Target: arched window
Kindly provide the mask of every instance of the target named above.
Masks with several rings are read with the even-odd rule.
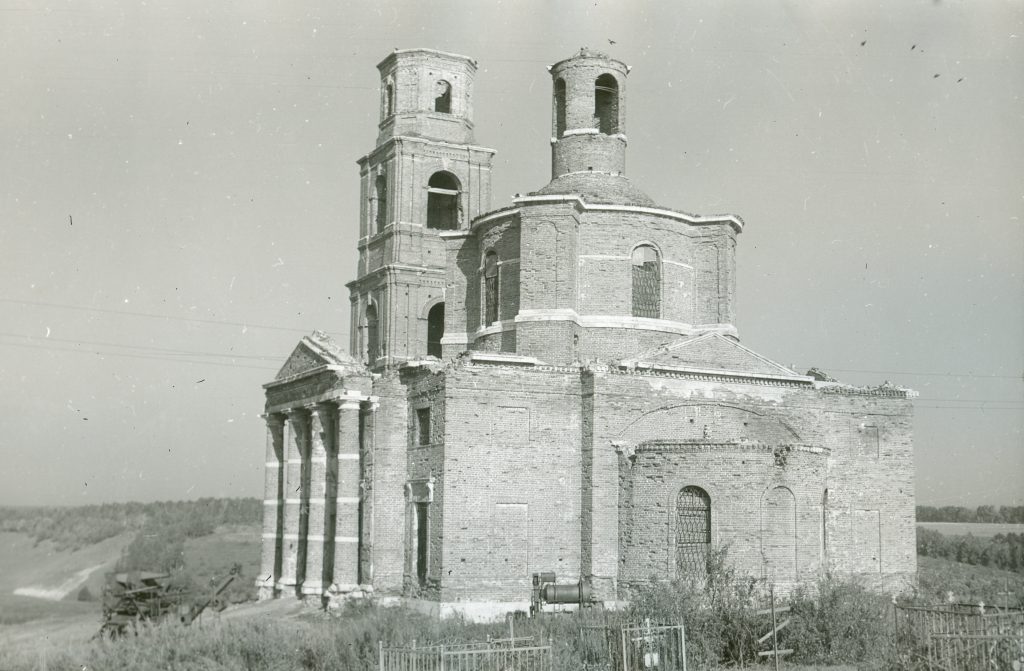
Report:
[[[451,85],[446,81],[440,80],[436,82],[434,108],[434,112],[447,113],[451,113]]]
[[[384,100],[384,118],[391,117],[394,113],[394,87],[392,83],[388,82],[385,87]]]
[[[376,361],[380,354],[379,347],[379,324],[376,304],[370,303],[367,307],[365,312],[366,320],[366,339],[367,361],[368,365],[373,365]]]
[[[598,123],[599,132],[610,135],[618,133],[619,101],[618,83],[612,74],[603,74],[597,78],[595,85],[595,110],[594,115]]]
[[[686,486],[679,492],[676,504],[676,565],[678,577],[695,577],[702,578],[706,576],[707,557],[711,542],[711,516],[710,497],[703,489],[693,486]]]
[[[375,218],[376,232],[380,233],[384,231],[386,225],[387,219],[388,204],[387,199],[387,180],[385,175],[381,174],[376,177],[375,184]]]
[[[432,229],[447,230],[453,230],[459,228],[459,184],[455,176],[448,172],[440,171],[432,175],[428,182],[427,227]]]
[[[427,322],[427,355],[440,358],[442,354],[441,341],[444,334],[444,329],[445,307],[443,301],[432,307],[428,313]]]
[[[631,313],[633,317],[661,318],[661,281],[660,262],[658,252],[652,245],[640,245],[634,249],[631,257],[632,277],[632,308]]]
[[[786,487],[778,486],[767,491],[762,499],[761,522],[761,536],[764,578],[773,581],[795,581],[797,576],[796,511],[795,497],[792,491]]]
[[[560,138],[564,135],[566,128],[566,84],[563,78],[558,78],[555,83],[554,98],[555,96],[555,115],[556,139]]]
[[[499,270],[497,254],[493,250],[486,253],[484,259],[483,267],[485,302],[485,327],[499,321]]]

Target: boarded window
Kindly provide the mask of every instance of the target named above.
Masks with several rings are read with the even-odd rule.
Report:
[[[797,530],[795,498],[791,490],[785,487],[776,487],[766,492],[762,500],[761,513],[761,522],[763,569],[763,575],[767,580],[789,582],[797,580],[797,545],[796,538]]]
[[[442,347],[441,343],[444,333],[445,307],[443,301],[433,306],[428,313],[427,324],[427,352],[428,356],[434,356],[440,358],[442,355]]]
[[[387,180],[385,175],[378,175],[375,181],[375,194],[374,207],[376,232],[380,233],[384,231],[386,225],[387,219],[388,204],[387,199]]]
[[[442,113],[451,113],[451,85],[446,81],[440,80],[436,82],[435,91],[434,111]]]
[[[689,486],[683,488],[678,495],[676,510],[676,567],[678,577],[691,577],[702,578],[706,576],[707,559],[711,541],[711,519],[710,496],[700,487]]]
[[[554,93],[555,103],[555,126],[556,132],[555,137],[560,138],[564,135],[566,128],[566,85],[564,79],[559,78],[555,83],[555,89]]]
[[[854,570],[860,572],[869,572],[876,573],[881,571],[881,563],[880,514],[878,510],[853,510],[851,524],[852,538],[854,545]]]
[[[530,445],[531,431],[531,417],[530,408],[524,407],[498,407],[493,427],[493,444],[508,447],[525,447]]]
[[[379,326],[377,310],[376,306],[372,303],[366,307],[366,337],[367,359],[369,365],[373,365],[376,361],[380,354],[379,349]]]
[[[417,426],[417,434],[416,441],[418,445],[427,445],[431,443],[431,412],[430,408],[421,408],[416,410]]]
[[[450,173],[442,171],[433,174],[428,183],[428,196],[427,227],[432,229],[445,230],[453,230],[459,228],[459,185],[457,179]]]
[[[595,110],[594,115],[600,132],[609,135],[618,133],[619,99],[618,85],[614,76],[610,74],[603,74],[597,78],[595,85]]]
[[[631,258],[632,276],[632,309],[631,314],[636,317],[660,318],[661,288],[661,280],[660,263],[657,251],[650,245],[641,245],[634,250]]]
[[[490,543],[490,565],[493,577],[525,581],[529,575],[529,514],[528,505],[524,503],[496,503],[494,507]]]
[[[499,295],[499,271],[497,254],[493,251],[489,251],[485,254],[484,261],[483,270],[485,289],[485,326],[499,321],[499,311],[498,307]]]

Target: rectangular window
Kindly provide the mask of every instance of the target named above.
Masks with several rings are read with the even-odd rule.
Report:
[[[428,572],[429,550],[429,503],[415,503],[416,517],[416,570],[417,582],[421,587],[425,585]]]
[[[427,445],[431,443],[431,417],[430,408],[422,408],[416,410],[417,426],[417,436],[416,443],[419,445]]]

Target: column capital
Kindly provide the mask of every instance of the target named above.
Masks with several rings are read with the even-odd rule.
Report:
[[[263,418],[267,425],[271,427],[280,427],[285,422],[285,417],[284,413],[274,412],[268,413],[260,413],[260,417]]]

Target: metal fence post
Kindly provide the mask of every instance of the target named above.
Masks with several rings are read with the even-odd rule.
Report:
[[[681,641],[682,661],[683,671],[687,671],[686,637],[685,630],[685,626],[684,622],[680,619],[680,637]]]

